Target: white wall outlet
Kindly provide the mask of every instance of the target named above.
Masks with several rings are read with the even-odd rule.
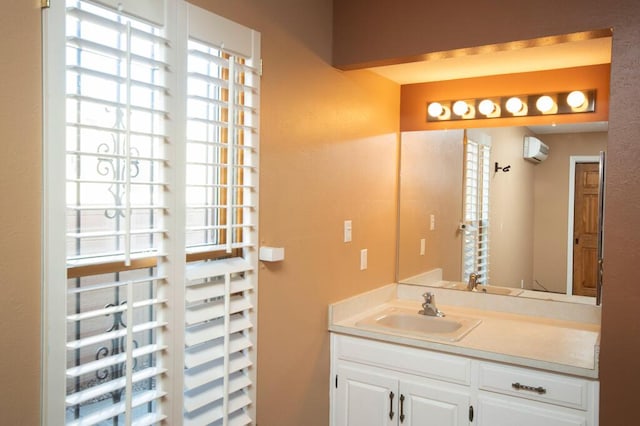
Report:
[[[352,240],[352,221],[350,220],[345,220],[344,223],[344,241],[345,243],[353,241]]]
[[[423,256],[425,255],[426,251],[426,239],[424,238],[423,237],[420,241],[420,255]]]
[[[436,215],[432,214],[430,216],[430,229],[431,231],[435,230],[435,216]]]
[[[367,249],[362,249],[360,252],[360,270],[366,270],[368,261],[367,258],[368,254]]]

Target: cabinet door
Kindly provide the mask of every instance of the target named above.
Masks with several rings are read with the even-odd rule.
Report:
[[[586,418],[586,413],[576,410],[568,409],[551,405],[504,396],[497,396],[495,397],[482,394],[479,397],[479,402],[477,412],[477,426],[538,426],[542,425],[547,426],[587,426],[589,424]]]
[[[410,382],[400,382],[399,413],[400,424],[404,426],[422,426],[426,425],[451,426],[469,425],[469,408],[470,404],[469,389],[465,392],[456,390],[446,384]]]
[[[375,372],[368,369],[348,365],[340,364],[337,369],[338,379],[335,402],[335,426],[388,426],[397,425],[397,416],[398,380],[389,375]]]

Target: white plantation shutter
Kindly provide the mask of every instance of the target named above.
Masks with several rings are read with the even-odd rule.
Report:
[[[177,0],[111,1],[68,0],[54,3],[45,15],[46,34],[45,51],[45,217],[45,390],[43,424],[109,425],[193,424],[247,425],[254,418],[256,284],[259,77],[255,69],[260,50],[258,33]],[[165,14],[178,20],[166,23]]]
[[[255,362],[255,313],[257,266],[256,246],[257,236],[257,222],[258,108],[259,104],[256,41],[242,37],[233,38],[235,44],[218,32],[221,28],[231,32],[229,21],[214,16],[217,25],[207,25],[201,13],[194,14],[195,7],[188,6],[189,28],[187,73],[186,246],[189,253],[223,250],[230,258],[192,263],[187,266],[185,296],[184,425],[244,425],[252,423],[253,412],[255,371],[252,367]]]
[[[67,1],[66,17],[66,261],[69,272],[109,262],[120,264],[106,273],[68,273],[66,307],[66,422],[71,425],[111,423],[124,424],[153,424],[165,418],[157,404],[167,392],[157,386],[166,370],[161,360],[162,354],[166,349],[162,336],[167,324],[165,320],[167,277],[162,274],[164,235],[164,213],[167,207],[162,196],[168,187],[164,177],[166,132],[164,118],[166,114],[167,70],[164,33],[162,28],[83,1]],[[132,261],[147,259],[149,267],[132,267]]]
[[[475,272],[479,275],[478,283],[487,284],[489,280],[489,206],[490,140],[486,137],[471,134],[466,140],[465,144],[464,213],[464,221],[467,226],[463,234],[463,281],[467,281],[470,274]]]

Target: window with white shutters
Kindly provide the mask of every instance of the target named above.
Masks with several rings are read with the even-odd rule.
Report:
[[[489,190],[490,156],[490,139],[478,135],[474,140],[469,137],[465,137],[464,182],[464,221],[466,225],[463,235],[463,273],[462,280],[466,282],[470,274],[474,272],[478,274],[478,283],[487,284],[489,280]]]
[[[259,34],[180,0],[59,0],[44,13],[45,161],[44,337],[45,353],[43,424],[145,425],[158,423],[242,425],[251,424],[255,409],[255,329],[257,280],[256,263],[258,175]]]
[[[233,254],[254,246],[257,234],[255,228],[257,161],[257,78],[255,62],[216,43],[206,27],[191,26],[188,44],[186,196],[186,244],[188,252],[198,259],[203,252],[220,250]],[[253,398],[251,384],[255,381],[252,358],[247,355],[254,340],[255,268],[247,259],[233,255],[230,259],[191,262],[187,265],[185,298],[184,425],[221,424],[245,425],[251,422],[246,410]]]

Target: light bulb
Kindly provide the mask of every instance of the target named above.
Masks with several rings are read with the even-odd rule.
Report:
[[[554,102],[552,98],[548,95],[544,95],[544,96],[539,97],[537,101],[536,102],[536,107],[540,112],[544,113],[548,112],[552,110],[554,106]]]
[[[521,112],[523,108],[523,104],[521,100],[517,97],[512,97],[507,100],[506,104],[506,108],[510,113],[515,114]]]
[[[460,116],[464,116],[469,111],[469,107],[467,103],[464,101],[459,100],[461,101],[456,101],[453,105],[453,111],[456,115]]]
[[[479,103],[478,108],[479,112],[486,116],[494,112],[495,110],[495,106],[494,102],[488,99],[484,99],[486,100],[483,100]]]
[[[429,116],[436,118],[441,116],[444,110],[443,106],[438,102],[433,102],[429,104],[428,108],[428,112]]]
[[[567,97],[567,103],[573,108],[578,108],[583,107],[586,101],[586,97],[585,94],[581,91],[571,91]]]

